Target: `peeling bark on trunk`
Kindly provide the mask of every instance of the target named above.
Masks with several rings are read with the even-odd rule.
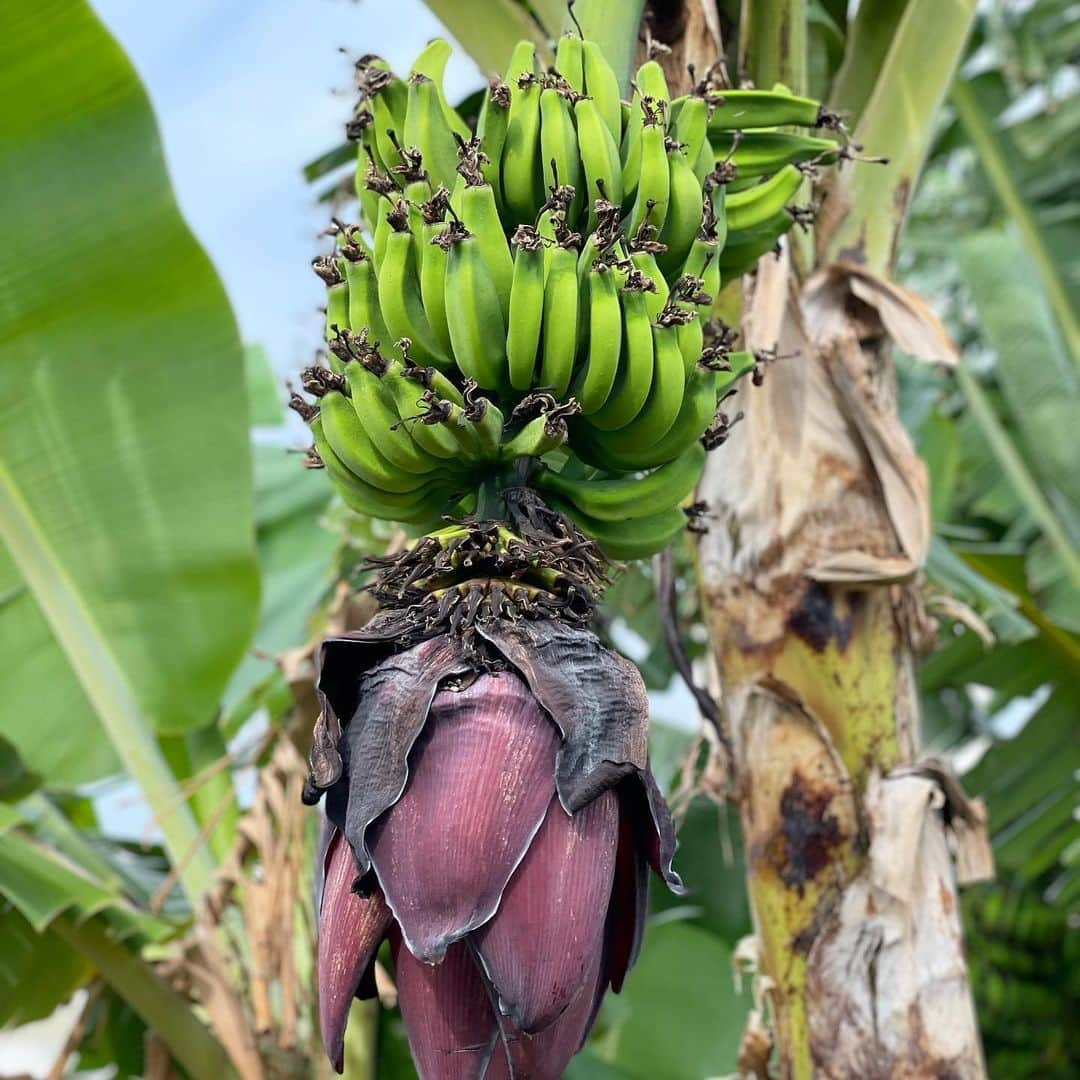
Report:
[[[914,678],[915,655],[927,634],[914,586],[930,537],[926,473],[896,416],[891,341],[927,359],[951,363],[953,351],[936,320],[917,299],[857,267],[833,266],[814,275],[798,295],[785,258],[764,260],[744,302],[744,329],[750,348],[780,348],[763,387],[742,389],[732,411],[744,410],[745,420],[725,448],[711,457],[699,494],[709,502],[714,519],[700,546],[701,581],[716,662],[722,676],[735,760],[736,798],[742,821],[762,971],[771,981],[774,1029],[783,1077],[982,1077],[985,1073],[965,968],[949,845],[948,782],[904,773],[918,752],[919,709]],[[965,818],[978,822],[978,812],[959,800]],[[986,873],[986,859],[978,857],[974,874]]]

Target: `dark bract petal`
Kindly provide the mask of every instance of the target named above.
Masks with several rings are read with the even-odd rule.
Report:
[[[442,636],[385,659],[358,677],[355,710],[346,728],[340,746],[346,770],[348,797],[343,821],[334,820],[344,830],[362,873],[371,865],[366,836],[369,825],[399,798],[406,785],[409,753],[426,722],[440,680],[470,670],[453,640]],[[334,789],[326,810],[333,820],[340,812]]]
[[[538,831],[554,792],[553,769],[559,733],[515,674],[480,675],[467,689],[458,692],[440,691],[432,705],[430,718],[409,759],[409,780],[402,797],[374,824],[368,836],[375,870],[408,947],[418,959],[439,961],[449,945],[492,918],[507,884]]]
[[[598,994],[600,975],[599,952],[579,992],[555,1022],[534,1036],[517,1030],[505,1020],[502,1025],[500,1041],[483,1080],[559,1080],[572,1057],[581,1047],[588,1036],[595,1014],[593,1006]]]
[[[479,633],[492,643],[523,676],[540,704],[549,713],[565,738],[558,757],[556,784],[561,801],[568,812],[574,813],[624,777],[646,769],[648,704],[646,691],[639,673],[632,663],[603,647],[593,632],[554,621],[523,621],[515,623],[502,621],[478,626]]]
[[[440,965],[429,965],[415,959],[404,945],[396,941],[393,950],[396,982],[402,1016],[420,1080],[482,1080],[496,1046],[498,1030],[492,1005],[476,964],[466,944],[451,945]]]
[[[343,1038],[351,1002],[364,981],[378,948],[393,918],[378,890],[365,899],[350,891],[357,872],[351,851],[341,834],[335,830],[326,853],[318,936],[318,976],[320,1028],[325,1050],[339,1073],[343,1067]]]
[[[576,997],[587,977],[595,970],[597,954],[603,949],[603,931],[611,892],[618,828],[618,798],[609,790],[571,818],[554,798],[543,824],[520,867],[511,879],[496,915],[473,936],[487,975],[498,995],[501,1008],[519,1031],[533,1033],[550,1025]]]
[[[624,812],[620,815],[618,848],[608,916],[604,974],[616,994],[621,990],[627,972],[635,961],[641,944],[648,907],[649,865],[635,834],[634,821],[631,814]]]

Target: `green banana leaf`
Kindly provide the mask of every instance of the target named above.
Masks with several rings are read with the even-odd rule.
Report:
[[[27,764],[55,787],[69,787],[118,769],[118,749],[129,772],[165,779],[168,772],[145,742],[145,732],[178,733],[203,726],[213,717],[221,692],[253,630],[258,594],[242,350],[222,284],[176,209],[147,95],[126,58],[83,0],[47,0],[35,5],[6,5],[0,48],[0,227],[5,239],[0,259],[0,534],[0,644],[6,662],[0,697],[6,732]]]

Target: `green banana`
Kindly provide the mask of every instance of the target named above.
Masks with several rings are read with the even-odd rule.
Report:
[[[466,123],[452,106],[446,101],[443,85],[445,70],[452,52],[452,46],[444,39],[436,38],[431,40],[415,61],[411,70],[410,75],[421,74],[435,82],[441,104],[444,120],[449,129],[464,139],[468,139],[471,134]]]
[[[617,142],[606,124],[594,99],[579,98],[574,105],[579,151],[585,175],[585,204],[587,211],[587,229],[593,231],[597,224],[596,201],[601,198],[620,206],[623,198],[622,171]]]
[[[502,201],[511,220],[516,224],[531,223],[544,199],[543,172],[539,151],[541,119],[540,102],[541,86],[535,71],[535,49],[532,42],[521,42],[513,51],[507,82],[510,88],[510,103],[507,129],[501,161],[501,179]]]
[[[618,79],[599,46],[595,41],[583,40],[582,45],[583,69],[586,94],[596,103],[596,108],[611,136],[617,157],[622,131],[621,95]]]
[[[838,119],[825,110],[818,101],[784,92],[746,89],[742,90],[726,90],[711,94],[708,101],[714,106],[708,125],[710,138],[721,133],[737,130],[791,126],[816,127],[838,127]]]
[[[511,291],[514,271],[513,258],[499,216],[493,189],[488,183],[475,183],[466,177],[464,185],[451,201],[464,228],[473,235],[484,266],[495,288],[504,322],[509,316]]]
[[[346,504],[357,513],[388,520],[419,524],[438,521],[444,510],[459,494],[449,490],[443,480],[436,480],[410,493],[400,494],[386,492],[366,483],[345,465],[330,446],[322,430],[320,418],[316,417],[310,424],[318,455]]]
[[[463,412],[465,419],[471,423],[479,442],[481,453],[485,461],[497,461],[501,455],[500,446],[504,424],[503,413],[490,400],[475,393],[476,383],[468,379],[465,390],[466,406]]]
[[[395,223],[385,242],[385,253],[377,268],[379,305],[387,328],[393,340],[408,338],[412,343],[416,357],[422,362],[449,369],[452,363],[450,356],[441,348],[423,306],[416,247],[412,233],[406,224],[399,228]]]
[[[658,256],[658,264],[665,273],[671,274],[683,263],[702,224],[702,188],[686,152],[677,145],[668,154],[670,170],[669,200],[666,218],[659,239],[668,249]]]
[[[423,391],[419,392],[415,383],[404,376],[404,369],[401,364],[392,363],[384,378],[394,398],[395,405],[403,427],[408,427],[409,433],[420,449],[434,458],[446,461],[456,461],[459,457],[459,444],[444,424],[423,422],[427,411],[423,399]],[[449,466],[453,472],[454,466]]]
[[[661,231],[665,223],[670,195],[670,169],[666,146],[666,133],[662,111],[651,112],[644,119],[641,134],[641,158],[636,197],[630,216],[628,232],[633,237],[645,222]]]
[[[735,240],[735,234],[758,227],[775,217],[798,192],[805,176],[795,165],[783,166],[779,172],[752,188],[727,196],[725,210],[729,239]]]
[[[555,72],[564,78],[577,96],[586,93],[585,86],[584,65],[582,39],[578,34],[570,32],[562,35],[557,43],[555,59]]]
[[[719,268],[724,278],[728,280],[738,277],[752,269],[761,257],[773,251],[778,242],[791,226],[792,220],[786,210],[781,210],[765,223],[744,237],[736,236],[724,246],[718,257]]]
[[[512,242],[516,248],[510,301],[507,340],[507,359],[510,385],[517,391],[526,391],[532,387],[536,373],[537,360],[539,353],[544,302],[545,257],[542,240],[536,229],[530,226],[520,226],[515,233]]]
[[[415,491],[431,483],[431,475],[411,473],[396,469],[379,452],[347,398],[339,392],[332,391],[322,397],[319,402],[320,418],[324,435],[337,456],[347,468],[366,483],[388,493],[405,494]]]
[[[423,306],[436,341],[445,355],[452,355],[452,344],[450,338],[445,302],[445,282],[447,255],[445,248],[438,242],[438,238],[445,230],[445,206],[440,195],[447,198],[445,188],[440,188],[436,195],[422,206],[425,220],[421,230],[422,247],[423,253],[420,260],[420,287]]]
[[[578,456],[590,464],[613,471],[634,471],[652,464],[649,453],[650,448],[664,437],[678,418],[683,403],[686,379],[683,359],[679,346],[676,326],[653,326],[654,346],[654,373],[649,395],[643,408],[632,422],[619,430],[602,432],[590,429],[585,418],[576,419],[571,428],[572,444]]]
[[[504,443],[500,450],[501,460],[509,462],[521,457],[539,457],[558,449],[564,445],[568,436],[567,425],[560,415],[544,414],[531,420],[515,435]]]
[[[630,259],[635,270],[640,274],[643,285],[644,301],[650,320],[655,321],[669,299],[669,287],[665,277],[657,264],[655,254],[647,247],[637,249],[632,241]]]
[[[502,213],[504,205],[502,197],[500,176],[502,155],[508,126],[510,99],[510,91],[507,84],[496,78],[492,78],[482,104],[477,125],[477,135],[483,156],[480,167],[484,180],[492,186]]]
[[[652,322],[645,301],[645,289],[639,279],[640,275],[628,276],[620,291],[620,302],[622,314],[622,353],[615,383],[605,404],[589,417],[589,422],[600,430],[615,430],[626,426],[639,414],[647,399],[651,388],[654,364]]]
[[[378,288],[375,267],[371,259],[361,252],[358,257],[346,262],[346,274],[349,290],[349,304],[348,319],[349,327],[356,333],[366,330],[367,340],[376,345],[382,344],[388,347],[394,339],[386,327],[378,300]]]
[[[344,365],[344,375],[350,391],[349,399],[367,434],[380,453],[394,467],[410,473],[429,473],[440,467],[441,463],[419,447],[405,428],[400,425],[400,417],[391,387],[383,382],[389,362],[379,357],[381,364],[372,357],[365,362],[352,358]]]
[[[349,288],[344,271],[347,264],[346,260],[330,257],[320,256],[313,260],[312,268],[327,287],[327,298],[324,336],[326,341],[332,341],[337,335],[338,329],[345,330],[350,329]]]
[[[718,157],[728,157],[735,168],[735,174],[741,180],[773,174],[785,166],[810,161],[832,164],[842,148],[834,141],[796,133],[777,131],[749,131],[736,133],[718,133],[712,140],[713,150]]]
[[[551,491],[571,502],[578,510],[597,520],[617,522],[655,515],[678,505],[693,492],[700,478],[706,459],[706,453],[700,442],[694,441],[680,456],[642,477],[626,475],[610,479],[574,480],[563,479],[559,474],[545,470],[537,475],[536,482],[542,491]]]
[[[608,559],[629,560],[646,558],[663,550],[685,529],[687,522],[685,513],[679,508],[668,509],[651,516],[635,519],[631,528],[624,523],[601,521],[584,513],[570,503],[551,497],[552,506],[566,514],[583,532],[600,545]]]
[[[580,296],[577,277],[578,253],[569,243],[557,241],[550,251],[544,290],[542,350],[540,385],[549,390],[557,398],[563,398],[570,384],[577,347]]]
[[[429,77],[419,72],[409,77],[408,88],[408,103],[404,131],[404,142],[409,147],[417,147],[422,157],[423,165],[434,184],[452,188],[456,179],[457,147],[453,131],[446,123],[442,96],[436,83]]]
[[[574,198],[566,213],[567,221],[571,224],[578,222],[586,194],[582,180],[582,167],[575,124],[566,90],[556,85],[543,87],[540,96],[541,130],[540,137],[544,183],[549,192],[561,185],[574,188]]]
[[[669,123],[670,135],[683,147],[687,158],[696,172],[702,161],[703,149],[707,149],[703,159],[706,164],[705,171],[697,175],[700,199],[700,184],[712,167],[712,150],[708,143],[707,130],[709,106],[704,98],[697,96],[690,96],[685,98],[676,115],[673,108]]]
[[[587,272],[586,299],[588,326],[588,343],[585,365],[574,386],[573,395],[580,403],[582,414],[588,415],[599,410],[608,399],[617,376],[622,342],[622,316],[615,270],[598,259]]]
[[[700,440],[712,423],[716,413],[718,392],[718,376],[716,372],[698,369],[694,372],[688,382],[679,414],[666,435],[644,451],[638,458],[642,468],[658,467],[680,458],[689,448],[698,446]]]
[[[445,301],[449,331],[457,364],[464,375],[486,389],[499,389],[506,383],[506,329],[499,292],[485,259],[485,252],[479,238],[454,221],[442,238],[448,246],[445,288]]]

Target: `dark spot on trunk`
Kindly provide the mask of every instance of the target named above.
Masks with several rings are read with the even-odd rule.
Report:
[[[786,885],[796,887],[801,897],[806,883],[831,864],[834,852],[844,839],[838,819],[829,810],[834,793],[830,788],[811,786],[801,774],[796,773],[782,794],[780,802],[781,820],[779,829],[770,840],[768,858]]]
[[[815,651],[822,652],[833,638],[841,652],[845,650],[852,636],[852,614],[838,618],[835,608],[836,596],[825,586],[817,582],[811,582],[804,593],[800,603],[788,618],[788,625],[793,632],[808,643]]]

